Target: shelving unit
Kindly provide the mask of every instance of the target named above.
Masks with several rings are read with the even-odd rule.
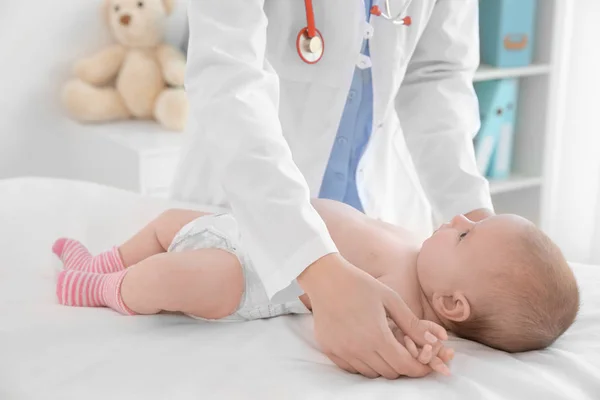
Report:
[[[72,156],[73,174],[75,179],[88,180],[157,197],[167,197],[173,177],[177,168],[184,139],[183,133],[165,131],[156,123],[148,121],[124,121],[111,123],[109,129],[104,125],[93,125],[81,126],[71,140],[72,145],[78,149]]]
[[[528,177],[513,175],[509,179],[505,180],[495,181],[490,181],[490,190],[493,195],[526,189],[539,187],[542,183],[542,177]]]
[[[496,79],[513,78],[517,78],[532,76],[536,76],[548,74],[551,70],[551,66],[547,64],[532,64],[534,65],[514,68],[498,68],[487,65],[481,65],[476,72],[474,79],[475,82]]]
[[[556,125],[552,110],[556,81],[557,67],[561,59],[561,55],[557,48],[557,43],[561,33],[560,15],[563,6],[560,0],[537,1],[534,59],[532,65],[516,68],[497,68],[487,65],[481,65],[474,77],[475,82],[497,79],[518,78],[520,83],[514,144],[512,174],[508,179],[499,181],[490,180],[490,188],[494,205],[497,213],[512,213],[520,215],[540,225],[543,219],[544,183],[549,173],[548,166],[552,164],[549,159],[554,140],[555,131],[552,127]]]

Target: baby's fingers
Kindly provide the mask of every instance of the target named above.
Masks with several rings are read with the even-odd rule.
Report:
[[[428,344],[423,347],[417,359],[423,364],[428,364],[432,361],[433,355],[432,350],[432,346]]]
[[[454,350],[451,348],[442,348],[437,356],[445,363],[449,363],[454,357]]]
[[[450,361],[453,357],[454,353],[453,349],[446,348],[442,348],[439,352],[439,356],[433,356],[428,364],[433,370],[442,374],[446,376],[450,376],[450,371],[448,367],[445,363]],[[407,336],[404,337],[405,347],[413,357],[421,361],[420,357],[424,354],[423,353],[419,354],[419,351],[414,341]],[[432,350],[430,346],[430,351]],[[423,347],[423,352],[425,349]]]
[[[405,346],[411,355],[424,365],[429,364],[434,356],[433,349],[431,345],[426,345],[422,348],[420,353],[414,341],[410,337],[404,336]]]

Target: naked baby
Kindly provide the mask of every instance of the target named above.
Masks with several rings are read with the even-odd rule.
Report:
[[[550,345],[568,329],[575,320],[579,307],[579,292],[573,273],[557,246],[529,221],[514,215],[497,215],[476,223],[460,215],[438,229],[421,244],[406,230],[368,217],[345,204],[329,200],[315,199],[313,205],[323,219],[341,255],[351,263],[382,282],[399,294],[417,317],[435,322],[458,336],[507,352],[520,352],[545,348]],[[243,240],[234,217],[229,214],[208,214],[190,210],[174,209],[163,213],[126,242],[97,255],[90,254],[84,245],[74,239],[60,238],[55,243],[52,249],[65,265],[56,282],[59,303],[70,306],[109,307],[124,315],[155,314],[163,312],[178,312],[200,319],[214,321],[246,321],[289,314],[310,313],[312,303],[306,294],[289,303],[274,303],[269,300],[248,254],[244,251]],[[448,374],[447,363],[453,354],[446,349],[435,355],[431,347],[417,349],[413,341],[400,333],[399,339],[412,355],[441,373]]]

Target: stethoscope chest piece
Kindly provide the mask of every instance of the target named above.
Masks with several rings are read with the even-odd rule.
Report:
[[[312,0],[305,0],[306,17],[307,21],[307,27],[301,29],[298,35],[296,45],[298,54],[303,61],[309,64],[314,64],[320,61],[323,56],[325,49],[325,45],[322,34],[316,28],[315,19]],[[383,17],[396,25],[410,26],[412,21],[410,16],[403,16],[412,4],[412,0],[407,0],[403,10],[399,13],[395,15],[391,14],[390,0],[385,0],[385,12],[380,8],[378,4],[381,0],[374,0],[375,2],[370,11],[370,14]]]
[[[298,53],[303,61],[309,64],[315,64],[323,57],[324,51],[324,41],[320,32],[315,29],[315,34],[311,38],[309,35],[309,28],[303,28],[298,35],[296,44]]]

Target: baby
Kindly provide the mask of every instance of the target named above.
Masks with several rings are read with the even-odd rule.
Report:
[[[329,200],[317,199],[312,203],[323,219],[342,256],[398,293],[417,317],[435,322],[461,337],[479,342],[493,348],[509,352],[520,352],[544,348],[550,345],[570,327],[579,310],[579,294],[574,275],[557,246],[529,221],[514,215],[497,215],[476,223],[460,215],[441,227],[423,243],[418,243],[406,230],[368,217],[345,204]],[[270,302],[249,258],[242,247],[243,241],[234,218],[228,214],[207,214],[189,210],[169,210],[162,214],[124,244],[93,257],[79,241],[62,238],[54,242],[53,251],[64,263],[65,270],[60,273],[57,285],[58,300],[63,305],[91,307],[106,306],[126,315],[180,312],[203,320],[243,321],[295,313],[310,313],[310,299],[305,295],[290,303],[276,304]],[[414,343],[405,342],[411,353],[415,357]]]

